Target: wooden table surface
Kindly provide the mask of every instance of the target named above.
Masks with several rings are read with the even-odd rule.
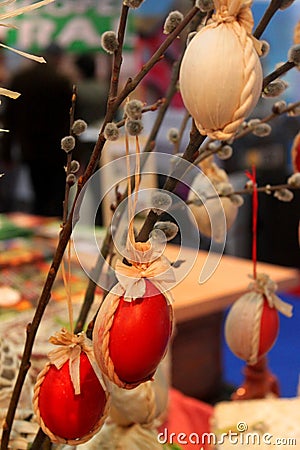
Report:
[[[196,259],[194,264],[185,278],[176,286],[172,290],[172,294],[174,298],[174,308],[177,322],[185,321],[217,312],[221,311],[232,303],[247,291],[248,286],[251,280],[248,276],[252,274],[253,266],[251,260],[239,258],[227,255],[223,255],[215,271],[205,283],[201,284],[198,282],[200,274],[207,256],[207,252],[203,251],[196,252],[192,249],[185,249],[183,257],[188,256],[186,261],[180,269],[184,272],[188,267],[190,261],[195,255]],[[300,284],[300,271],[293,268],[283,267],[266,263],[258,262],[257,267],[257,273],[267,273],[273,281],[277,283],[279,291],[290,289]],[[178,247],[174,245],[168,245],[165,255],[172,261],[176,260],[178,256]]]

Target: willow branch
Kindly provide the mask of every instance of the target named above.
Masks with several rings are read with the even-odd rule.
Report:
[[[187,110],[186,112],[181,123],[181,124],[178,135],[178,139],[174,146],[174,153],[178,153],[179,151],[183,136],[188,122],[191,117],[190,113]]]
[[[293,103],[288,106],[281,111],[277,113],[272,113],[260,120],[260,123],[267,123],[276,118],[277,117],[281,116],[284,114],[288,113],[296,108],[300,106],[300,101]],[[258,124],[252,125],[254,126],[249,125],[243,130],[241,131],[236,135],[234,140],[239,139],[247,135],[253,131],[257,125]]]
[[[286,73],[297,65],[294,62],[288,61],[287,61],[279,67],[274,71],[265,77],[263,81],[263,91],[267,85],[279,77]]]
[[[283,189],[295,190],[300,189],[300,187],[296,186],[293,186],[286,183],[287,184],[271,185],[267,184],[267,185],[259,187],[256,188],[257,192],[260,192],[268,194]],[[251,186],[244,189],[236,191],[229,195],[229,196],[234,194],[239,195],[251,194],[253,193],[253,189]],[[222,195],[219,196],[222,197]]]
[[[129,78],[123,89],[119,94],[116,100],[116,104],[119,106],[126,98],[139,84],[156,63],[160,60],[163,56],[165,52],[172,43],[185,28],[193,18],[199,11],[199,10],[195,5],[186,15],[181,22],[172,33],[170,33],[166,39],[158,49],[147,62],[142,68],[140,72],[133,78]]]
[[[26,331],[26,338],[24,350],[17,378],[12,395],[6,418],[4,422],[1,444],[1,450],[6,450],[8,446],[10,433],[20,395],[24,381],[31,364],[30,361],[32,350],[38,328],[51,296],[51,290],[61,263],[62,259],[72,231],[72,221],[70,217],[61,231],[58,246],[55,252],[52,263],[50,268],[38,303],[35,312],[32,323],[28,324]]]
[[[282,3],[282,0],[272,0],[268,7],[267,8],[264,14],[256,28],[253,34],[253,36],[259,39],[267,27],[272,18],[280,7]]]
[[[48,450],[52,448],[52,444],[48,436],[45,435],[41,428],[40,428],[37,433],[35,439],[30,448],[30,450]]]
[[[75,334],[81,332],[84,327],[89,312],[93,304],[96,290],[98,284],[93,280],[98,280],[103,268],[104,262],[108,256],[111,250],[113,239],[110,231],[110,227],[107,227],[106,235],[104,239],[101,247],[100,254],[94,267],[90,278],[89,279],[85,295],[78,318],[76,323],[75,330]]]
[[[183,160],[193,163],[198,155],[198,150],[203,141],[204,141],[205,137],[201,135],[193,122],[192,128],[190,134],[190,138],[189,143],[182,157]],[[154,210],[150,210],[142,227],[137,237],[136,241],[145,241],[149,238],[149,234],[153,228],[160,216],[153,211]],[[180,165],[180,160],[177,165],[171,174],[167,179],[163,187],[164,190],[171,192],[173,192],[177,185],[180,179],[186,171],[185,165]]]
[[[118,49],[114,52],[113,61],[113,66],[110,86],[108,98],[108,105],[113,102],[118,92],[119,81],[122,62],[123,62],[123,58],[122,54],[123,50],[123,46],[128,17],[129,7],[123,4],[122,7],[121,14],[117,36],[118,42]]]
[[[70,185],[67,181],[67,177],[70,173],[71,169],[71,165],[73,154],[71,150],[67,155],[66,175],[65,196],[63,204],[63,224],[65,224],[67,220],[69,203]],[[69,128],[70,135],[73,135],[72,130],[73,122],[74,124],[75,109],[77,97],[77,91],[76,86],[73,86],[73,92],[71,101],[70,116],[70,130]]]
[[[281,189],[296,190],[300,189],[300,186],[291,185],[287,183],[284,184],[274,185],[272,185],[268,184],[264,186],[261,186],[256,188],[257,192],[262,193],[269,195],[273,192],[283,190]],[[207,197],[205,200],[206,201],[218,198],[229,198],[235,195],[252,195],[253,193],[253,188],[250,184],[249,186],[243,189],[234,191],[229,194],[215,194]],[[187,200],[186,203],[187,205],[195,203],[195,201],[193,200]]]

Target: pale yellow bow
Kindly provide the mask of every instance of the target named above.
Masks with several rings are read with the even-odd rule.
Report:
[[[80,355],[82,351],[86,354],[103,388],[104,386],[100,372],[97,368],[94,357],[92,343],[83,332],[76,335],[63,328],[60,332],[55,333],[55,335],[50,337],[49,342],[55,345],[59,345],[59,347],[49,352],[48,356],[51,363],[59,370],[68,360],[69,362],[69,371],[72,383],[74,387],[75,394],[79,395],[81,391],[80,386]]]
[[[261,294],[265,296],[267,300],[270,307],[276,308],[279,312],[288,317],[292,317],[292,312],[293,306],[285,302],[281,299],[275,294],[277,287],[276,283],[272,280],[270,278],[267,274],[262,273],[258,274],[256,280],[249,284],[249,290],[251,290]]]

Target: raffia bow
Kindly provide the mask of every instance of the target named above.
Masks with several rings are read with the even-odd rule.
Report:
[[[80,386],[80,355],[82,351],[86,354],[103,388],[105,389],[100,370],[99,370],[95,361],[92,345],[92,343],[83,332],[76,335],[63,328],[60,332],[55,333],[55,335],[50,337],[49,342],[59,347],[49,352],[48,356],[51,363],[59,370],[68,360],[69,362],[69,372],[74,389],[75,395],[79,395],[81,391]]]
[[[121,260],[117,260],[115,268],[115,273],[120,285],[115,285],[114,293],[118,294],[122,293],[126,301],[132,301],[133,299],[140,298],[145,294],[146,287],[145,278],[149,279],[160,291],[164,293],[169,289],[171,284],[175,282],[175,277],[173,269],[167,258],[162,255],[157,258],[157,249],[151,246],[151,242],[143,243],[137,242],[130,251],[131,255],[128,260],[131,265],[124,264]],[[171,303],[172,299],[169,292],[166,297]],[[146,254],[148,258],[144,258]]]
[[[281,299],[275,294],[277,287],[276,283],[272,280],[270,278],[267,274],[261,273],[262,274],[257,274],[257,278],[249,284],[248,289],[258,293],[264,295],[267,300],[270,307],[274,307],[281,313],[287,317],[292,317],[292,312],[293,306],[285,302]]]

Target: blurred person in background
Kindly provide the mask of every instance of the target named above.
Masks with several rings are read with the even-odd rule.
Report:
[[[74,60],[75,69],[77,73],[77,79],[75,83],[77,90],[77,96],[75,110],[75,119],[82,119],[87,123],[89,130],[80,137],[77,148],[74,154],[75,158],[80,162],[81,171],[84,170],[88,162],[98,136],[101,123],[105,115],[109,88],[108,81],[97,76],[97,67],[95,55],[92,53],[85,53],[76,56]]]
[[[85,120],[88,125],[99,127],[102,120],[103,120],[106,110],[106,106],[109,86],[107,81],[99,78],[97,75],[97,67],[95,55],[90,53],[79,54],[75,59],[75,66],[77,70],[77,76],[78,80],[76,84],[77,88],[77,98],[75,112],[76,117]]]
[[[74,59],[74,63],[77,75],[75,83],[77,92],[77,96],[75,110],[75,118],[84,120],[88,126],[88,130],[80,136],[75,150],[73,154],[75,159],[79,161],[80,165],[80,173],[83,173],[87,165],[99,134],[100,127],[106,112],[107,101],[109,89],[109,80],[105,75],[100,75],[97,70],[97,60],[94,53],[85,53],[77,55]],[[98,225],[102,225],[102,213],[101,208],[97,211],[96,222]],[[97,193],[94,193],[92,201],[96,204],[98,203]]]
[[[28,169],[29,177],[33,193],[33,205],[29,213],[45,216],[62,216],[65,185],[65,174],[66,154],[61,148],[61,140],[64,136],[69,135],[70,121],[70,111],[72,96],[72,82],[58,70],[64,55],[62,49],[55,44],[51,44],[44,52],[45,63],[29,62],[14,73],[8,84],[8,88],[22,94],[17,100],[7,99],[3,116],[3,126],[10,132],[3,134],[1,149],[1,160],[7,164],[13,163],[16,158]]]

